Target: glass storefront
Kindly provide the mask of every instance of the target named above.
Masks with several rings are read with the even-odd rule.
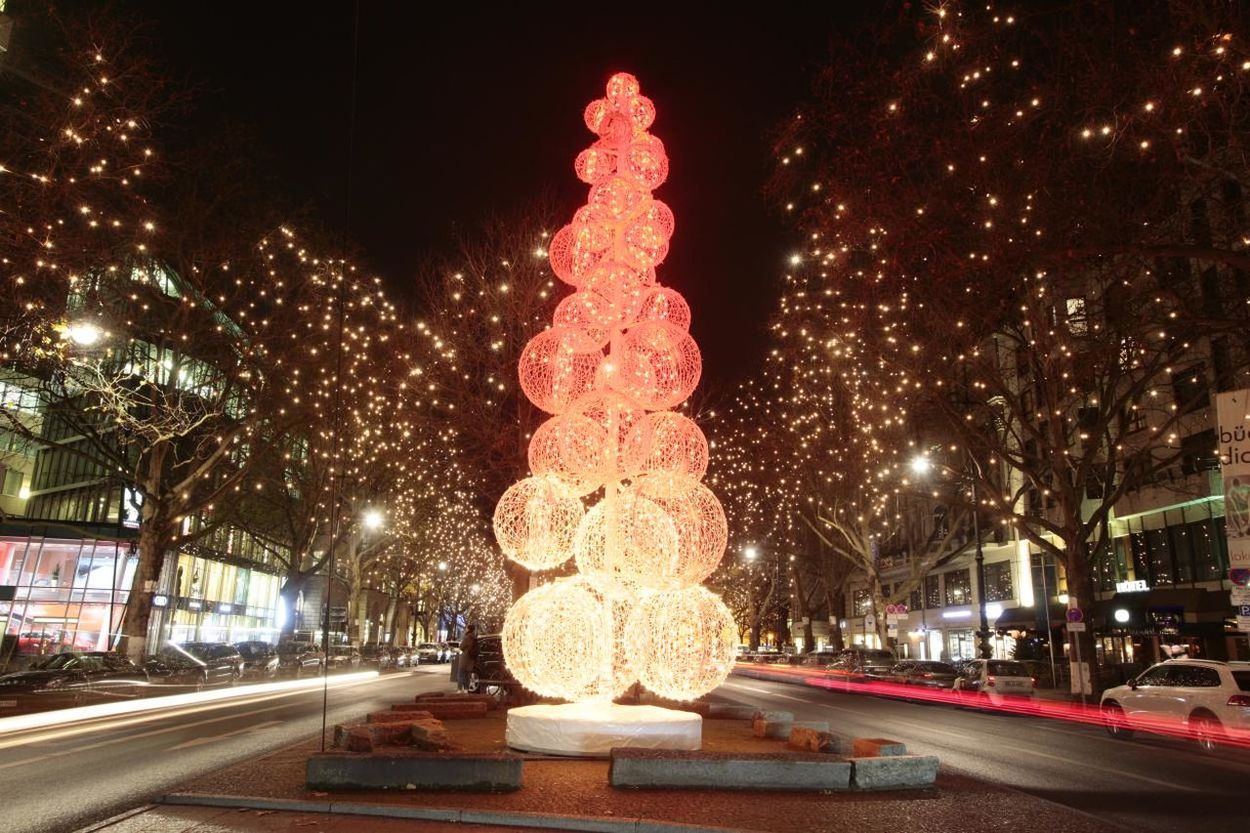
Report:
[[[137,560],[129,554],[129,545],[121,542],[30,537],[0,538],[0,629],[4,641],[0,647],[0,667],[9,668],[23,666],[35,657],[65,650],[108,650],[114,646]]]
[[[256,569],[190,555],[185,553],[179,555],[171,576],[161,617],[162,638],[179,643],[198,641],[231,643],[250,640],[277,642],[279,633],[277,612],[281,578]]]

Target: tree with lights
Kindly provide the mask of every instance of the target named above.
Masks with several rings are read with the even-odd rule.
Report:
[[[1245,386],[1244,301],[1247,295],[1243,195],[1246,172],[1237,137],[1245,131],[1250,56],[1242,11],[1226,4],[1159,4],[1121,16],[1110,5],[1040,6],[1018,16],[994,8],[945,3],[924,10],[907,9],[873,38],[838,51],[800,112],[778,132],[772,194],[806,240],[792,260],[776,329],[780,353],[811,381],[833,382],[853,398],[851,437],[907,436],[880,446],[880,476],[907,481],[906,457],[930,452],[938,473],[992,522],[1005,524],[1065,565],[1070,597],[1083,606],[1094,601],[1093,574],[1112,546],[1109,519],[1116,502],[1176,464],[1189,471],[1215,456],[1214,445],[1194,430],[1211,424],[1206,391]],[[1092,635],[1084,634],[1081,655],[1093,657]]]

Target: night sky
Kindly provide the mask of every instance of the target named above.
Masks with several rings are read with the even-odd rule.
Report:
[[[694,333],[704,350],[707,376],[726,383],[763,351],[765,326],[790,246],[787,235],[760,195],[769,164],[768,131],[792,113],[833,40],[856,33],[856,14],[829,3],[823,11],[757,4],[749,15],[706,6],[697,11],[631,3],[587,4],[561,11],[514,3],[500,10],[483,4],[359,3],[359,61],[354,73],[358,103],[354,144],[349,154],[354,3],[265,2],[222,4],[131,1],[119,5],[149,23],[163,65],[198,88],[192,116],[197,128],[210,132],[229,122],[252,126],[285,202],[308,206],[335,229],[347,222],[349,156],[352,173],[349,231],[396,298],[406,297],[421,262],[450,252],[457,234],[469,233],[488,216],[519,211],[545,190],[571,213],[585,200],[586,187],[573,176],[572,158],[591,141],[580,114],[614,70],[635,73],[659,110],[653,131],[667,146],[672,166],[669,180],[656,193],[676,211],[677,233],[659,279],[686,294],[695,311]]]

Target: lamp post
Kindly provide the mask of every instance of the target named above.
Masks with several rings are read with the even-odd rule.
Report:
[[[978,591],[977,602],[979,617],[978,644],[978,652],[981,658],[988,659],[993,656],[993,648],[991,643],[985,592],[984,554],[979,525],[979,502],[978,481],[984,475],[977,461],[965,452],[965,465],[975,470],[977,476],[973,477],[966,469],[965,474],[970,482],[972,510],[972,523],[975,546],[975,554],[974,561]],[[927,453],[913,458],[910,464],[911,471],[921,477],[931,471],[933,464]]]

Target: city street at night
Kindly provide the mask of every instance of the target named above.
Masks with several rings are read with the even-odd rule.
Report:
[[[320,687],[291,694],[247,696],[241,687],[233,692],[244,695],[227,701],[0,736],[0,794],[5,795],[1,828],[11,832],[70,831],[160,797],[182,781],[305,739],[321,730],[323,692]],[[336,685],[332,676],[326,720],[328,727],[422,692],[448,689],[448,666],[436,664],[344,686]]]

